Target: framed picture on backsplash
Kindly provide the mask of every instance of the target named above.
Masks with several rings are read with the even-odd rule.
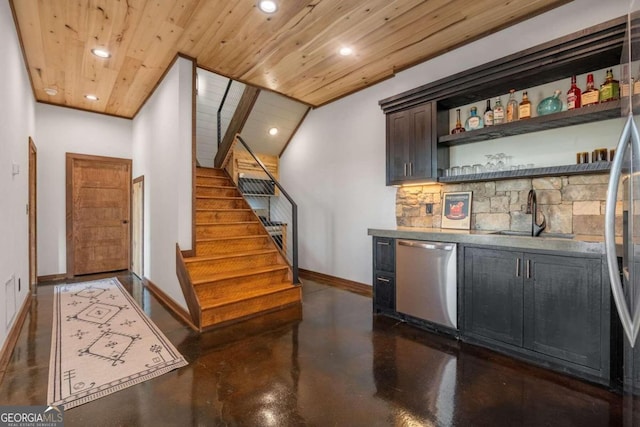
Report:
[[[443,228],[458,229],[470,229],[471,219],[472,192],[451,192],[443,194],[442,213],[442,220],[441,227]]]

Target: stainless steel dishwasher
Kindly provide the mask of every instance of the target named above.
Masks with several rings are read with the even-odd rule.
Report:
[[[396,311],[405,314],[450,328],[457,329],[457,276],[456,261],[457,248],[455,243],[448,243],[397,239],[396,244]]]

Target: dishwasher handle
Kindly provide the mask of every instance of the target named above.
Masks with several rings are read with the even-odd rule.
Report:
[[[433,250],[452,251],[456,248],[456,245],[451,243],[431,242],[422,241],[404,240],[398,240],[398,245],[403,246],[413,247],[423,249]]]

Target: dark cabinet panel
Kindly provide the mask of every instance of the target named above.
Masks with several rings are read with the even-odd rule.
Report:
[[[468,248],[465,255],[464,280],[465,285],[464,294],[465,302],[464,321],[466,333],[480,336],[515,345],[522,345],[523,298],[522,291],[522,280],[520,276],[520,254],[508,251],[494,250],[475,248]]]
[[[474,342],[496,349],[523,356],[533,361],[605,383],[609,381],[609,349],[610,307],[608,297],[609,293],[606,281],[603,277],[604,268],[601,259],[552,253],[535,253],[466,246],[464,254],[464,287],[463,336]]]
[[[437,138],[435,132],[435,108],[433,103],[426,103],[412,108],[391,113],[386,115],[387,131],[387,185],[399,184],[415,181],[435,181],[437,177]]]
[[[395,276],[379,272],[374,275],[374,309],[377,311],[382,311],[395,312]]]
[[[526,348],[571,362],[597,369],[601,366],[601,329],[602,283],[600,262],[591,259],[534,254],[526,254],[526,263],[531,272],[526,274],[524,286],[524,310],[525,318],[524,343]]]
[[[395,240],[390,238],[375,237],[373,240],[374,248],[374,271],[381,271],[391,273],[395,273]]]
[[[384,312],[391,313],[395,312],[395,239],[391,238],[377,237],[373,237],[373,308],[375,312]]]
[[[410,115],[409,111],[402,111],[387,115],[387,182],[401,182],[406,178],[408,170],[409,147],[410,133]]]

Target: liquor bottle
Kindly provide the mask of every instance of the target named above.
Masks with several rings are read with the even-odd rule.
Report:
[[[520,119],[527,119],[531,118],[531,104],[528,98],[528,94],[526,90],[523,93],[523,98],[519,105],[518,110],[518,114]]]
[[[486,105],[486,109],[484,113],[484,126],[492,126],[494,123],[494,111],[492,110],[490,100],[487,100]]]
[[[481,117],[477,115],[477,108],[475,107],[471,107],[470,112],[471,115],[468,117],[465,123],[465,128],[467,131],[472,130],[479,129],[484,127],[483,121]]]
[[[631,87],[633,87],[633,78],[630,78],[628,69],[628,65],[624,64],[622,74],[620,82],[620,97],[623,98],[628,97],[630,94]]]
[[[606,102],[615,100],[619,99],[619,81],[613,79],[613,70],[609,69],[606,73],[606,79],[604,83],[600,87],[600,102]]]
[[[493,124],[495,125],[499,124],[503,124],[505,120],[505,113],[504,108],[499,97],[496,99],[493,111]]]
[[[538,116],[542,116],[555,113],[562,111],[562,102],[559,98],[561,91],[556,89],[553,96],[543,99],[539,104],[537,108],[537,112]]]
[[[451,134],[455,134],[465,132],[465,128],[462,126],[460,114],[460,109],[457,109],[456,112],[457,116],[455,128],[453,130],[452,128]]]
[[[577,87],[576,82],[576,77],[575,75],[571,77],[571,86],[567,94],[567,109],[569,110],[579,108],[581,107],[581,90]]]
[[[593,74],[587,74],[587,86],[586,90],[582,92],[581,97],[581,103],[582,107],[586,107],[586,106],[598,104],[599,100],[599,91],[594,87],[594,83]]]
[[[639,73],[635,80],[632,79],[633,81],[632,85],[633,89],[633,95],[640,94],[640,71],[639,69]]]
[[[506,109],[506,122],[512,122],[518,120],[518,103],[515,97],[515,90],[511,88],[509,98]]]

